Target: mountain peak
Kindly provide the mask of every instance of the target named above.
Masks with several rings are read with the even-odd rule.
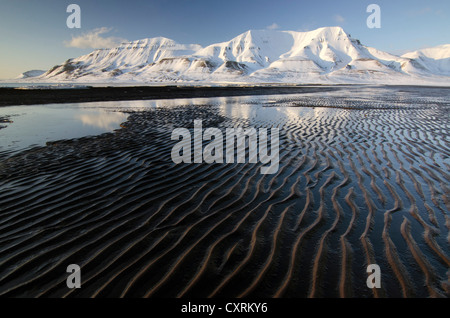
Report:
[[[337,32],[341,32],[345,33],[344,29],[342,27],[338,26],[328,26],[326,27],[322,27],[312,31],[328,31],[336,33]]]
[[[416,51],[410,52],[403,55],[403,57],[412,58],[425,57],[435,59],[445,59],[450,58],[450,44],[443,44],[445,45],[441,45],[433,47],[420,49]]]
[[[343,36],[350,38],[351,36],[347,33],[345,31],[342,27],[338,26],[332,26],[330,27],[323,27],[310,31],[309,31],[305,33],[313,34],[317,36],[322,35],[320,36],[324,36],[328,38],[335,38]]]

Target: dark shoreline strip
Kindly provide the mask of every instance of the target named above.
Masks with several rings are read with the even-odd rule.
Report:
[[[67,89],[28,89],[0,88],[0,106],[27,105],[58,103],[70,103],[89,102],[143,100],[162,99],[185,98],[216,97],[241,96],[289,94],[309,93],[331,91],[337,90],[343,88],[340,86],[334,86],[306,85],[304,86],[247,86],[211,87],[167,86],[144,86],[122,87],[94,87]]]

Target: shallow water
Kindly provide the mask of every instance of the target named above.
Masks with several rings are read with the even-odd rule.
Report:
[[[98,105],[87,104],[53,104],[51,105],[13,106],[0,108],[0,117],[8,118],[12,123],[3,124],[4,128],[0,130],[0,152],[12,154],[37,146],[45,146],[47,142],[84,137],[84,136],[97,135],[120,128],[120,124],[126,121],[128,115],[117,111],[98,108]]]
[[[102,135],[58,142],[17,153],[8,158],[4,155],[0,168],[0,296],[26,296],[193,297],[219,296],[292,297],[448,297],[450,208],[449,172],[450,162],[449,118],[450,102],[449,89],[406,87],[352,87],[340,91],[317,94],[97,103],[79,105],[103,115],[115,111],[129,118],[122,128]],[[194,119],[203,119],[203,127],[229,128],[234,127],[278,127],[280,131],[280,168],[275,175],[261,175],[260,164],[173,164],[170,151],[176,142],[170,140],[172,129],[180,127],[192,128]],[[65,267],[74,263],[82,266],[82,290],[68,290],[65,284]],[[382,289],[370,289],[366,287],[367,264],[378,264],[382,272]]]

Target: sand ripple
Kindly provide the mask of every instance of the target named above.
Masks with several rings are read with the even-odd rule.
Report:
[[[0,296],[65,297],[423,297],[448,297],[448,280],[450,231],[449,148],[448,129],[450,105],[448,97],[427,103],[425,98],[414,104],[403,95],[402,99],[388,97],[385,101],[303,97],[274,97],[247,103],[263,112],[276,105],[280,116],[262,120],[223,114],[217,105],[159,107],[150,111],[132,113],[121,130],[99,136],[57,142],[2,159],[0,169]],[[170,133],[174,127],[192,127],[194,119],[203,119],[203,127],[263,127],[276,126],[280,127],[280,169],[275,175],[260,175],[260,164],[208,164],[176,165],[172,163]],[[73,263],[82,267],[82,289],[70,290],[66,287],[66,266]],[[366,288],[366,266],[375,263],[382,268],[382,289]]]

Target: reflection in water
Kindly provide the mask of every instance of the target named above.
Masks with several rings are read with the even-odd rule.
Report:
[[[325,109],[318,110],[314,108],[304,107],[265,107],[261,102],[261,104],[254,100],[252,103],[242,104],[237,106],[229,103],[224,103],[219,106],[219,111],[221,115],[230,118],[248,120],[250,124],[256,123],[270,125],[276,125],[276,123],[285,123],[291,121],[297,121],[307,117],[314,117],[316,112],[319,111],[322,113],[331,111],[329,109]]]
[[[79,120],[85,125],[101,128],[108,130],[112,130],[118,127],[122,122],[126,121],[127,115],[123,113],[117,112],[111,112],[101,111],[95,112],[89,111],[91,112],[87,112],[80,114],[75,114],[74,118]]]
[[[165,108],[184,107],[188,106],[195,105],[199,107],[208,105],[217,104],[219,100],[218,98],[188,98],[184,99],[173,99],[151,100],[123,101],[112,101],[102,102],[88,103],[84,103],[83,108],[100,108],[122,110],[131,110],[138,111],[161,108]]]
[[[34,146],[45,146],[47,142],[68,139],[97,135],[120,128],[120,124],[127,120],[128,114],[112,111],[109,109],[89,107],[83,104],[54,104],[50,105],[15,106],[0,108],[0,117],[13,116],[13,123],[8,124],[6,128],[0,130],[0,152],[12,154]]]

